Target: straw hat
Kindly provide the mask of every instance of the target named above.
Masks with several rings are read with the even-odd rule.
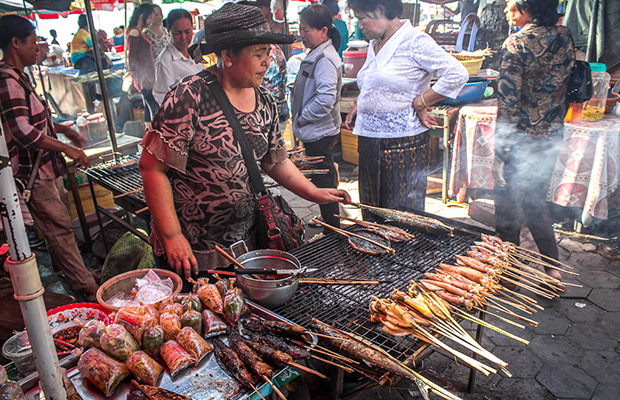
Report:
[[[260,9],[256,7],[232,3],[227,3],[219,9],[215,11],[205,19],[204,23],[205,37],[205,41],[200,44],[202,54],[206,54],[227,49],[241,47],[258,44],[288,44],[294,41],[294,35],[270,32],[269,27],[265,18]]]

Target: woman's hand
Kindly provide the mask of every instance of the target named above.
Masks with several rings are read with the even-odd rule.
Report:
[[[191,279],[192,273],[197,276],[198,272],[198,264],[190,245],[186,238],[180,233],[168,238],[163,238],[165,250],[168,262],[173,269],[180,275],[185,277],[186,280]]]
[[[343,190],[332,188],[316,188],[309,193],[308,200],[315,202],[319,204],[325,204],[329,203],[338,202],[345,204],[349,204],[351,202],[351,198],[347,192]]]
[[[347,115],[345,119],[345,127],[348,129],[353,129],[353,119],[355,118],[357,111],[357,105],[354,105],[350,112]]]
[[[423,124],[425,126],[430,129],[437,127],[438,124],[435,118],[430,115],[430,111],[432,111],[432,107],[424,107],[420,108],[421,109],[415,108],[416,114]]]

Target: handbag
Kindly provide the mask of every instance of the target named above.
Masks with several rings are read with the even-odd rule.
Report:
[[[576,103],[582,103],[590,100],[593,94],[593,89],[591,69],[589,63],[584,61],[576,60],[570,74],[567,84],[566,101],[567,104]],[[571,43],[573,40],[571,34]],[[573,43],[573,49],[574,47],[574,41]]]
[[[206,70],[197,74],[203,78],[219,103],[232,128],[234,137],[239,144],[248,172],[253,191],[257,197],[257,222],[256,235],[258,248],[266,248],[286,251],[295,248],[304,243],[304,229],[302,221],[284,199],[278,195],[274,195],[265,187],[254,157],[253,150],[227,97],[215,75]]]

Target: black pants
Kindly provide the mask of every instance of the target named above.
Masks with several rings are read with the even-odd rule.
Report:
[[[324,156],[323,161],[313,165],[317,169],[328,169],[328,174],[315,174],[311,176],[311,181],[319,188],[338,188],[338,176],[335,165],[333,155],[334,146],[337,139],[337,135],[325,137],[315,142],[304,143],[305,151],[307,156]],[[320,204],[319,206],[323,220],[328,224],[333,226],[340,227],[340,219],[333,214],[340,214],[339,207],[339,203]],[[323,231],[325,234],[333,232],[327,228]]]
[[[495,194],[496,230],[502,240],[508,241],[519,245],[523,217],[537,245],[539,252],[554,259],[558,259],[558,249],[554,234],[550,207],[546,200],[551,178],[561,143],[561,135],[548,139],[542,139],[531,142],[515,145],[509,155],[504,167],[504,177],[507,185],[503,188],[496,187]]]

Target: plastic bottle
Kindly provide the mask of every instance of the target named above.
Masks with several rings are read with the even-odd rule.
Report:
[[[606,65],[602,63],[590,63],[592,73],[593,91],[593,97],[587,102],[583,112],[583,121],[598,121],[602,119],[605,112],[606,101],[608,93],[608,89],[610,80],[610,76],[606,71]]]
[[[76,120],[76,124],[78,128],[80,135],[81,136],[88,142],[90,142],[90,137],[87,119],[86,118],[84,114],[79,114]]]
[[[0,365],[0,400],[26,400],[25,396],[20,386],[16,383],[8,380],[7,374],[4,366]]]

